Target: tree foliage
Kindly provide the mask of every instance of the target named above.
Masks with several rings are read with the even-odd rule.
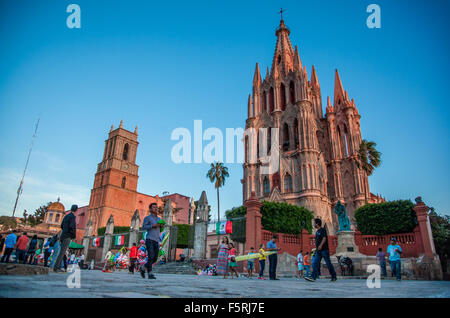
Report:
[[[15,218],[10,216],[0,216],[0,226],[2,230],[8,230],[15,229],[17,226],[17,222]]]
[[[312,231],[312,220],[314,216],[312,212],[304,207],[283,203],[270,202],[264,201],[261,210],[262,217],[261,222],[264,229],[273,232],[280,233],[293,234],[297,235],[301,234],[302,229],[306,229],[310,234]]]
[[[241,217],[245,217],[247,211],[245,206],[240,206],[238,207],[234,207],[230,210],[227,210],[225,213],[227,220],[234,218]]]
[[[306,229],[310,234],[312,231],[312,226],[313,212],[312,212],[305,208],[285,203],[270,202],[264,201],[261,210],[262,217],[261,222],[264,229],[273,232],[280,233],[293,234],[297,235],[301,234],[302,229]],[[226,215],[227,219],[238,218],[246,215],[246,206],[239,206],[226,211]],[[233,227],[233,233],[234,231],[234,225]]]
[[[380,235],[412,232],[417,224],[417,219],[415,211],[413,210],[414,204],[409,200],[399,200],[382,203],[374,204],[367,204],[359,208],[355,212],[355,219],[357,224],[357,228],[362,234],[371,235]]]
[[[189,235],[190,229],[192,225],[186,224],[175,224],[174,222],[174,226],[176,226],[178,231],[177,232],[177,248],[187,248],[189,243]]]
[[[130,231],[130,227],[128,226],[114,226],[113,233],[113,234],[126,233]],[[104,235],[106,230],[106,227],[101,227],[97,229],[97,235],[100,236]]]
[[[435,243],[436,253],[440,256],[441,262],[446,263],[447,259],[450,254],[450,216],[446,215],[440,215],[435,212],[433,207],[429,214],[434,243]]]
[[[35,210],[33,214],[27,215],[25,220],[25,224],[29,225],[32,227],[42,223],[44,220],[45,214],[46,214],[48,210],[48,206],[52,203],[50,202],[45,205],[41,205],[38,209]],[[24,216],[25,218],[25,213]]]

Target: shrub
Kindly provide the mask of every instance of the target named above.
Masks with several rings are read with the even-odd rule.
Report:
[[[186,248],[188,247],[189,239],[189,233],[191,226],[192,225],[186,224],[175,224],[173,225],[177,227],[177,248]]]
[[[113,233],[113,234],[124,233],[131,231],[129,226],[114,226]],[[101,227],[97,229],[97,235],[100,236],[104,235],[105,233],[106,227]]]
[[[362,234],[371,235],[380,235],[402,233],[412,232],[417,224],[417,219],[414,209],[413,211],[414,204],[409,200],[398,200],[383,203],[373,204],[367,204],[359,208],[355,212],[355,219],[357,224],[357,228]]]
[[[312,212],[304,207],[283,203],[270,202],[264,201],[261,210],[262,217],[261,222],[264,229],[273,232],[280,233],[293,234],[297,235],[301,234],[302,229],[306,229],[310,234],[312,231],[312,220],[314,216]]]

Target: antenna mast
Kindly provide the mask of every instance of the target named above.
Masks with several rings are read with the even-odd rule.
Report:
[[[19,187],[17,191],[17,195],[12,215],[14,218],[15,212],[19,198],[22,192],[22,187],[25,175],[29,161],[35,138],[37,134],[38,124],[39,126],[40,116],[36,124],[35,131],[33,135],[31,144],[28,155],[26,163],[22,177],[20,182]]]

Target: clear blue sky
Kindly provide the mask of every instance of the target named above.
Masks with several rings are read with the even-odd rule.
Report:
[[[199,198],[202,190],[206,191],[215,216],[217,203],[215,190],[205,176],[209,164],[174,164],[169,157],[175,142],[170,140],[171,131],[179,126],[192,130],[194,119],[203,119],[203,127],[233,128],[244,127],[255,63],[259,61],[264,77],[266,66],[271,64],[276,39],[274,32],[279,23],[279,7],[287,9],[284,19],[291,32],[291,42],[299,47],[302,61],[310,73],[314,63],[320,81],[323,100],[333,95],[335,67],[339,70],[344,87],[355,101],[360,113],[363,138],[376,141],[382,154],[382,164],[370,179],[371,192],[383,194],[388,200],[413,199],[419,195],[439,212],[449,214],[449,89],[449,1],[293,1],[173,1],[169,2],[141,0],[128,1],[100,0],[46,1],[2,0],[0,7],[0,215],[10,215],[36,120],[41,113],[41,121],[18,209],[20,215],[60,196],[66,206],[88,204],[97,164],[101,161],[105,140],[112,123],[116,128],[122,118],[126,129],[132,130],[139,125],[139,146],[137,163],[140,167],[138,191],[153,195],[168,191]],[[242,165],[229,164],[230,177],[221,191],[221,211],[242,204]],[[81,6],[81,29],[68,29],[66,8],[71,2]],[[381,29],[368,29],[366,8],[372,2],[381,6]]]

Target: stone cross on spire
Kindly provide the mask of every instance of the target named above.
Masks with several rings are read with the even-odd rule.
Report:
[[[283,12],[287,11],[285,9],[284,11],[281,7],[280,12],[277,13],[280,13],[281,17],[281,21],[283,21],[283,15],[282,17]]]

